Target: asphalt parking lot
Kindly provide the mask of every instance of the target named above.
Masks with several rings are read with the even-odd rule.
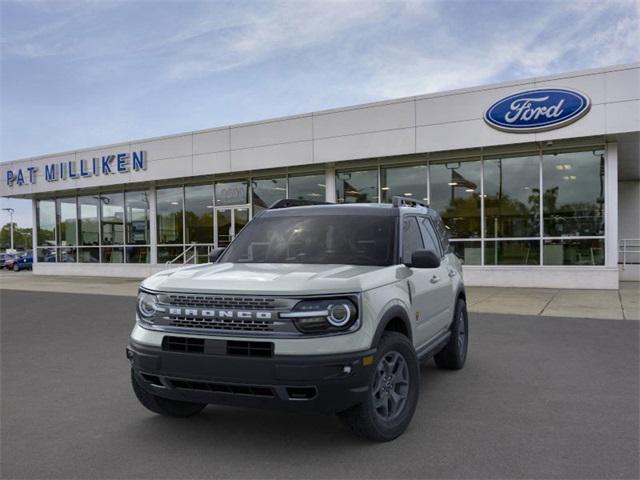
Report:
[[[474,314],[470,323],[470,352],[466,368],[458,373],[437,371],[431,361],[422,367],[421,401],[409,430],[393,443],[373,444],[351,436],[335,418],[210,406],[199,416],[181,421],[153,415],[138,404],[131,391],[124,349],[132,323],[135,298],[127,297],[1,290],[1,457],[3,478],[502,478],[639,478],[639,322]]]

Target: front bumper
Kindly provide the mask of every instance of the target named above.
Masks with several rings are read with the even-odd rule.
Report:
[[[343,411],[365,400],[371,373],[371,356],[375,355],[375,349],[355,353],[323,355],[276,355],[269,357],[243,357],[221,354],[176,352],[164,350],[160,347],[144,345],[131,340],[126,351],[139,385],[154,395],[170,399],[193,402],[267,408],[280,408],[300,412],[333,413]]]

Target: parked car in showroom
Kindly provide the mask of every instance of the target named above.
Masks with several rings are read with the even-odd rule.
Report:
[[[433,357],[439,369],[458,370],[466,363],[468,320],[461,264],[449,246],[446,227],[437,213],[421,201],[395,196],[392,204],[360,204],[340,205],[285,199],[256,215],[226,248],[212,251],[212,263],[159,272],[142,282],[137,302],[136,322],[127,347],[133,389],[140,403],[155,413],[177,417],[194,416],[209,404],[282,408],[293,411],[337,414],[355,434],[377,441],[390,441],[403,433],[413,417],[421,387],[419,362]]]

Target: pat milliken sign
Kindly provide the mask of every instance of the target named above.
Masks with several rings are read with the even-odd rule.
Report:
[[[591,103],[588,96],[575,90],[569,89],[551,88],[553,89],[534,89],[521,92],[502,98],[489,107],[484,114],[484,121],[493,128],[512,133],[528,133],[544,131],[563,127],[579,119],[588,113]]]
[[[115,175],[146,170],[147,164],[147,156],[145,151],[135,151],[131,153],[117,153],[84,159],[50,163],[43,166],[43,171],[38,167],[33,166],[7,170],[4,176],[6,183],[9,187],[35,184],[40,176],[48,182],[71,179],[81,179],[89,177]]]

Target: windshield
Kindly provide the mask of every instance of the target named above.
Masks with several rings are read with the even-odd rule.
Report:
[[[315,215],[313,216],[294,216],[260,217],[254,219],[243,229],[221,258],[220,262],[249,263],[283,263],[338,264],[385,266],[394,264],[394,242],[396,218],[391,216]]]

